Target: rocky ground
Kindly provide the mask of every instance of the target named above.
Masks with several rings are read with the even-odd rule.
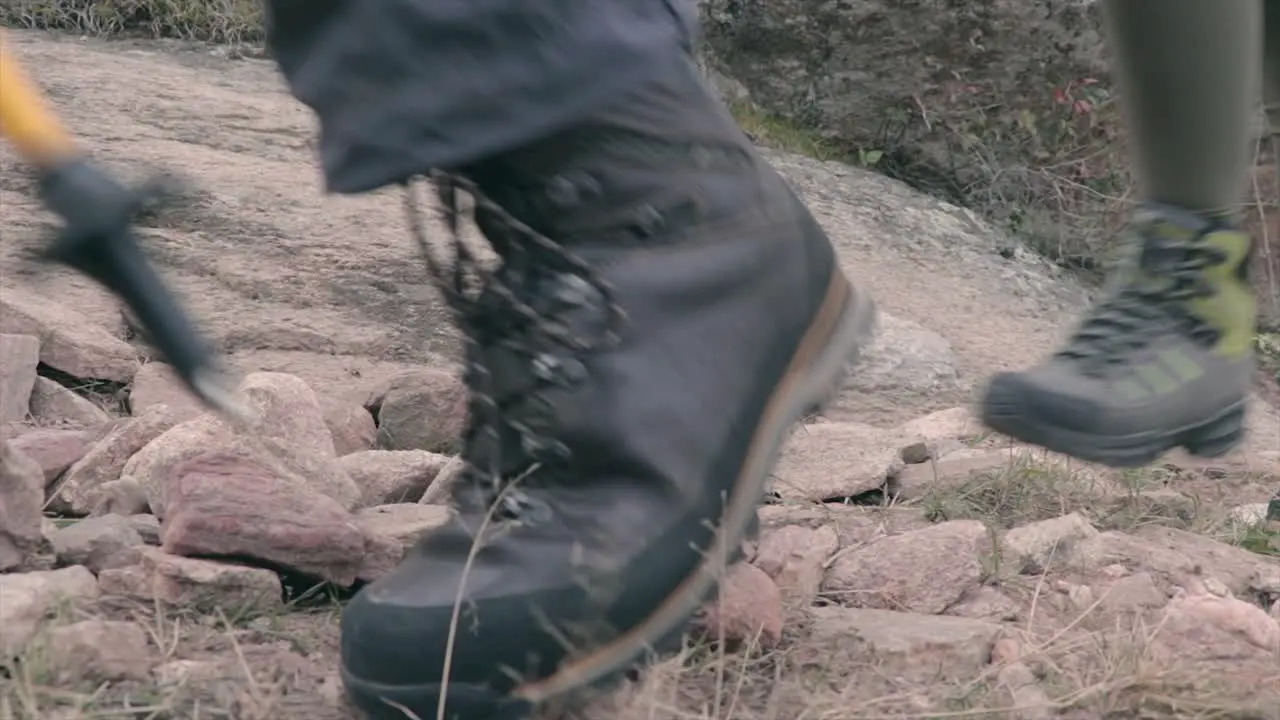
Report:
[[[0,157],[0,420],[6,440],[0,462],[0,720],[107,718],[283,720],[350,717],[335,676],[337,613],[351,590],[390,568],[417,534],[441,521],[463,411],[450,331],[404,231],[397,197],[330,198],[318,192],[307,114],[283,95],[268,65],[171,44],[101,43],[22,33],[13,40],[74,126],[106,161],[132,174],[152,165],[181,169],[193,180],[192,200],[153,219],[144,231],[148,248],[236,370],[254,419],[237,428],[203,412],[138,338],[116,304],[78,277],[27,273],[19,255],[50,228],[12,157]],[[760,511],[763,532],[699,618],[683,653],[640,672],[627,687],[574,714],[584,720],[869,720],[873,718],[1280,718],[1280,535],[1260,521],[1265,501],[1280,484],[1280,418],[1266,402],[1255,402],[1247,447],[1213,463],[1174,455],[1143,471],[1117,472],[1067,461],[984,433],[966,406],[970,390],[986,371],[1029,363],[1046,350],[1087,295],[1085,288],[962,212],[872,174],[777,153],[772,156],[828,227],[850,274],[872,289],[887,312],[877,344],[831,410],[798,430],[777,470],[772,501]]]

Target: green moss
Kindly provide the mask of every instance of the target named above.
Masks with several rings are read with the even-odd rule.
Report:
[[[1274,529],[1264,524],[1259,524],[1247,528],[1238,541],[1239,546],[1252,552],[1263,555],[1280,557],[1280,530]]]
[[[820,160],[845,160],[836,150],[833,144],[826,140],[817,132],[800,127],[787,120],[765,112],[748,103],[730,103],[730,110],[739,125],[757,144],[774,149],[803,155]]]

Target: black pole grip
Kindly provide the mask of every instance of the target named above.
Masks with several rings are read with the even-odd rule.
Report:
[[[96,280],[124,301],[146,330],[152,345],[164,355],[166,360],[189,385],[200,372],[212,371],[212,354],[175,297],[147,260],[127,225],[104,233],[65,233],[47,250],[47,257],[70,267]]]
[[[149,339],[197,396],[209,402],[199,380],[214,372],[214,356],[181,306],[145,257],[131,228],[135,215],[154,204],[159,186],[129,190],[87,160],[78,159],[48,171],[41,179],[41,194],[48,207],[66,222],[54,243],[41,253],[44,259],[64,264],[96,280],[124,301],[150,335]]]

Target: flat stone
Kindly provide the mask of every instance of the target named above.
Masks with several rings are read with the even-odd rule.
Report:
[[[39,466],[10,443],[0,442],[0,572],[23,567],[44,540],[42,529],[42,515],[45,495],[44,488],[44,476]]]
[[[854,667],[874,665],[879,672],[894,680],[919,683],[974,677],[987,665],[994,644],[1003,632],[1002,626],[991,622],[966,618],[881,610],[828,606],[812,608],[808,640],[797,645],[797,662],[823,662],[833,667]]]
[[[98,438],[98,433],[93,431],[59,428],[37,428],[12,440],[13,446],[41,467],[46,486],[51,485],[75,463],[82,459],[89,451]]]
[[[128,343],[94,324],[88,317],[60,303],[14,287],[6,287],[0,295],[0,333],[36,336],[40,342],[40,362],[76,378],[103,380],[126,383],[131,380],[139,365],[136,352]]]
[[[146,548],[141,551],[141,563],[136,566],[102,571],[100,578],[103,593],[160,602],[205,612],[222,611],[235,614],[248,611],[261,612],[277,612],[284,606],[282,586],[277,575],[269,570],[207,560],[176,556],[155,548]]]
[[[0,656],[10,656],[21,652],[37,631],[43,619],[63,601],[78,601],[96,598],[99,593],[98,583],[91,572],[83,567],[75,566],[61,569],[14,574],[0,574]]]
[[[367,409],[356,403],[324,395],[317,394],[325,423],[328,427],[334,444],[336,455],[342,457],[358,452],[373,449],[376,441],[377,429],[372,415]]]
[[[31,415],[39,422],[82,428],[93,428],[111,421],[112,417],[107,411],[90,400],[54,381],[41,377],[36,380],[30,400]]]
[[[419,501],[428,487],[451,458],[445,455],[419,450],[366,450],[346,455],[338,459],[338,466],[348,474],[360,490],[364,507],[396,503],[415,503]]]
[[[169,482],[165,520],[161,528],[162,548],[173,554],[187,556],[230,556],[255,558],[346,586],[355,582],[366,551],[366,536],[351,514],[334,500],[275,474],[271,469],[251,459],[223,453],[212,452],[193,459],[176,468]]]
[[[866,416],[868,408],[889,398],[906,407],[943,392],[952,392],[960,387],[955,354],[951,344],[941,335],[913,321],[895,316],[881,310],[876,335],[855,366],[850,368],[840,392],[822,414],[833,421],[857,421]]]
[[[50,540],[59,562],[66,565],[82,565],[97,573],[110,568],[127,566],[137,563],[140,558],[139,552],[145,541],[127,518],[120,515],[105,515],[81,520],[61,528],[52,534]]]
[[[443,371],[425,369],[397,376],[372,391],[366,405],[376,415],[378,425],[377,442],[379,448],[391,450],[420,450],[449,454],[455,453],[460,449],[459,445],[467,414],[467,392],[457,375]]]
[[[785,500],[821,501],[846,498],[879,489],[902,469],[899,436],[889,431],[857,423],[833,422],[808,425],[794,435],[786,445],[774,473],[773,490]]]
[[[792,524],[774,530],[763,532],[752,563],[773,578],[787,603],[798,606],[809,606],[816,600],[825,575],[827,560],[840,548],[836,531],[829,524],[812,529]]]
[[[63,509],[73,514],[88,515],[96,504],[99,487],[120,478],[127,464],[136,454],[175,425],[181,417],[162,405],[153,407],[115,426],[80,460],[69,469],[58,484],[53,499]]]
[[[51,630],[47,639],[45,661],[53,673],[60,687],[72,687],[86,682],[94,685],[110,682],[137,681],[149,679],[152,658],[147,631],[139,623],[107,620],[86,620]]]
[[[866,545],[839,554],[829,568],[822,592],[829,599],[849,606],[937,614],[959,601],[966,592],[980,583],[984,572],[981,555],[984,549],[992,549],[986,527],[979,521],[958,520],[879,539]]]
[[[193,394],[187,388],[171,365],[161,362],[150,362],[141,366],[130,384],[128,400],[130,411],[135,415],[157,405],[167,405],[170,409],[181,421],[191,419],[205,412],[209,409]]]
[[[0,333],[0,423],[24,421],[28,415],[30,398],[37,377],[40,349],[39,339],[33,336]]]

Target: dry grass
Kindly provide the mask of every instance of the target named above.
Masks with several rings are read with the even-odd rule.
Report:
[[[263,35],[263,19],[261,3],[257,0],[10,0],[0,5],[0,25],[25,28],[65,30],[94,36],[138,34],[146,36],[208,41],[232,44],[261,42]]]
[[[616,694],[573,712],[546,714],[541,720],[938,720],[950,718],[1009,718],[1050,716],[1093,720],[1178,719],[1187,720],[1277,720],[1277,696],[1258,696],[1230,682],[1239,667],[1173,663],[1159,652],[1162,627],[1141,618],[1108,616],[1094,605],[1067,619],[1059,631],[1010,629],[1020,651],[1015,661],[1030,672],[1034,686],[1018,686],[1006,665],[991,665],[967,677],[907,683],[896,678],[893,664],[868,656],[860,663],[826,662],[807,647],[803,618],[796,617],[781,648],[766,652],[753,647],[725,651],[709,640],[691,644],[681,654],[657,665]],[[148,629],[165,678],[147,682],[65,682],[44,661],[40,637],[0,685],[0,718],[7,720],[102,720],[124,718],[155,720],[340,720],[354,717],[343,704],[330,660],[336,653],[336,621],[332,612],[301,612],[231,621],[225,618],[112,600],[89,611],[64,609],[49,628],[92,617],[136,621]],[[1252,678],[1253,687],[1276,687],[1280,672]]]
[[[1100,471],[1097,467],[1068,462],[1045,463],[1045,453],[1036,457],[1012,456],[1008,467],[975,475],[957,486],[934,489],[918,503],[927,518],[935,522],[960,519],[977,519],[994,529],[1006,529],[1079,511],[1098,529],[1132,532],[1145,526],[1156,525],[1186,530],[1262,554],[1280,556],[1280,532],[1263,525],[1242,525],[1232,517],[1229,509],[1264,496],[1273,482],[1270,475],[1238,473],[1225,477],[1185,470],[1169,464],[1124,471]]]
[[[237,720],[334,719],[347,717],[336,705],[339,689],[327,658],[336,657],[337,627],[335,607],[317,611],[300,610],[268,615],[223,610],[204,615],[188,609],[145,604],[122,598],[104,598],[90,605],[62,605],[43,627],[22,656],[0,671],[0,703],[0,720],[93,720],[115,718],[158,720],[193,720],[197,718]],[[134,622],[146,629],[158,672],[149,680],[104,681],[92,678],[69,678],[48,660],[48,635],[53,629],[91,618]]]
[[[1014,663],[992,665],[965,679],[948,678],[930,685],[903,683],[892,675],[898,669],[871,658],[860,664],[816,664],[799,639],[795,645],[766,654],[749,655],[696,649],[651,670],[643,682],[625,691],[618,700],[596,708],[591,720],[805,720],[924,720],[1059,717],[1095,720],[1173,719],[1186,720],[1276,720],[1275,697],[1249,697],[1248,691],[1223,686],[1216,675],[1231,672],[1227,665],[1213,669],[1157,660],[1160,630],[1136,619],[1113,620],[1119,624],[1101,630],[1094,609],[1079,613],[1071,630],[1061,634],[1010,633],[1022,650],[1018,662],[1034,679],[1034,686],[1017,685],[1015,672],[1005,669]],[[1275,682],[1280,673],[1255,679],[1258,683]],[[725,694],[712,696],[711,689],[718,688]]]
[[[938,720],[957,718],[1078,718],[1082,720],[1186,719],[1191,720],[1278,720],[1280,696],[1257,692],[1256,688],[1280,688],[1280,667],[1181,659],[1170,654],[1159,615],[1108,611],[1101,596],[1082,606],[1068,603],[1053,588],[1065,579],[1076,580],[1070,569],[1051,567],[1038,575],[1021,575],[993,568],[985,582],[1021,607],[1018,621],[1005,623],[1004,635],[1014,654],[959,675],[944,670],[905,677],[902,657],[882,656],[850,637],[848,650],[833,654],[830,643],[810,634],[811,617],[805,609],[791,609],[782,644],[766,651],[751,641],[733,648],[715,638],[692,638],[678,656],[661,661],[619,690],[573,711],[547,712],[541,720]],[[46,664],[39,638],[0,684],[0,720],[145,719],[297,720],[353,717],[342,703],[334,669],[337,652],[337,604],[317,609],[294,607],[273,615],[220,610],[204,613],[110,598],[82,608],[63,606],[48,622],[50,628],[87,618],[129,620],[145,626],[162,672],[150,681],[68,683]],[[1214,536],[1262,553],[1280,554],[1280,537],[1263,527],[1231,527],[1218,502],[1194,503],[1202,482],[1161,469],[1101,478],[1082,469],[1022,461],[930,495],[915,507],[857,508],[871,517],[920,512],[935,520],[979,518],[997,530],[1076,511],[1087,513],[1101,529],[1135,530],[1148,524],[1164,524]],[[1175,487],[1193,500],[1185,505],[1159,498]],[[180,682],[172,677],[185,664],[188,674]]]

